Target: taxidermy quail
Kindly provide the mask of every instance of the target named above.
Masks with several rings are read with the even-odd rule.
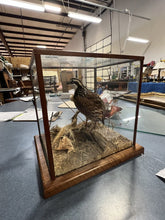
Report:
[[[94,121],[96,123],[97,121],[101,121],[104,125],[104,118],[105,106],[103,102],[99,96],[95,93],[92,92],[85,87],[79,79],[73,78],[72,78],[70,82],[67,83],[70,84],[75,84],[77,87],[74,94],[72,99],[75,104],[75,105],[80,112],[86,116],[86,125],[88,120]]]

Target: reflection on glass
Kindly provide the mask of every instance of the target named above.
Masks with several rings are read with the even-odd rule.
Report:
[[[44,127],[43,116],[41,102],[39,89],[39,85],[38,78],[36,70],[35,62],[34,62],[32,70],[32,80],[34,91],[35,98],[34,102],[36,111],[37,118],[38,118],[37,122],[38,124],[39,134],[43,150],[47,163],[48,165],[47,150],[45,138],[45,131]]]
[[[40,78],[40,94],[39,91],[39,84],[35,66],[33,66],[33,80],[35,88],[35,94],[40,95],[36,102],[37,113],[42,112],[49,114],[44,116],[38,122],[43,150],[47,160],[47,148],[49,153],[49,158],[53,160],[56,175],[61,175],[72,170],[66,165],[64,166],[60,165],[66,162],[71,165],[73,161],[77,161],[74,169],[78,168],[99,159],[115,153],[133,146],[133,140],[136,109],[135,104],[130,105],[130,104],[119,99],[124,94],[130,92],[135,94],[134,100],[137,101],[138,85],[140,70],[140,62],[135,61],[133,59],[124,59],[104,57],[90,57],[51,55],[41,55],[42,72],[39,68],[38,73],[43,75]],[[76,86],[68,85],[68,81],[72,78],[76,78],[81,81],[78,88],[81,88],[81,82],[91,91],[98,93],[105,104],[106,108],[106,112],[105,127],[100,122],[98,130],[94,120],[90,114],[92,110],[91,106],[96,110],[94,113],[96,118],[97,111],[102,111],[102,103],[95,95],[96,101],[99,100],[100,105],[92,106],[90,100],[87,104],[91,107],[87,109],[87,105],[83,103],[82,108],[86,108],[86,113],[84,110],[84,116],[80,113],[73,124],[72,117],[78,109],[72,107],[68,107],[65,109],[60,109],[58,105],[63,104],[70,100],[70,96],[74,94]],[[119,132],[115,132],[116,129],[130,130],[129,136],[126,135],[122,137]],[[59,111],[63,111],[62,117],[59,120],[51,121],[54,115]],[[93,124],[90,122],[86,124],[85,123],[86,116],[89,120],[91,117],[94,122]],[[95,127],[88,130],[85,126],[92,126],[94,123]],[[77,159],[72,157],[76,155],[74,152],[77,152]],[[96,154],[91,152],[96,148]],[[88,160],[85,160],[85,155],[88,155]],[[83,156],[81,160],[78,160],[79,156]],[[46,134],[47,147],[45,140],[45,132]],[[50,152],[54,155],[52,159]],[[80,100],[80,104],[85,101]],[[93,143],[96,147],[91,147]],[[66,153],[71,150],[71,154]],[[49,141],[49,132],[50,134],[50,144]],[[106,127],[114,128],[112,130]],[[83,120],[82,124],[78,123]],[[128,89],[133,87],[133,90]],[[101,107],[96,108],[96,106],[101,106]],[[44,84],[44,88],[41,88]],[[79,142],[81,147],[79,148]],[[49,164],[51,168],[51,162]],[[76,150],[74,151],[74,146]]]
[[[100,96],[104,102],[108,111],[106,114],[106,125],[113,128],[113,129],[117,128],[128,129],[128,125],[129,123],[129,127],[132,132],[132,139],[133,137],[133,133],[135,120],[136,110],[135,104],[133,108],[131,107],[129,102],[123,102],[119,99],[125,94],[130,93],[134,94],[134,100],[136,103],[138,92],[138,85],[140,73],[140,62],[130,62],[109,66],[97,69],[97,79],[98,91],[101,90],[101,94]],[[131,91],[130,88],[134,88]]]

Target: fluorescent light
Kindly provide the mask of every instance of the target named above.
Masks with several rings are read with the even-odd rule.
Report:
[[[35,47],[40,48],[46,48],[46,46],[42,45],[38,45]]]
[[[129,36],[127,39],[129,41],[137,42],[142,43],[148,43],[149,41],[150,40],[139,38],[137,38]]]
[[[0,4],[12,6],[22,8],[34,10],[40,11],[44,12],[45,11],[44,7],[38,4],[31,3],[23,1],[7,0],[0,0]]]
[[[49,12],[61,12],[61,8],[53,5],[54,4],[45,3],[44,6],[45,10]]]
[[[77,13],[73,12],[68,12],[68,15],[69,17],[81,20],[87,21],[90,22],[99,23],[103,20],[101,18],[87,15]]]

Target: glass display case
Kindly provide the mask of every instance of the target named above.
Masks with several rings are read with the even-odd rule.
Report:
[[[142,75],[142,70],[144,57],[140,56],[121,55],[113,54],[104,54],[64,51],[58,51],[50,49],[38,49],[33,49],[33,53],[30,66],[33,89],[34,101],[37,119],[39,134],[35,136],[35,142],[43,186],[44,197],[47,198],[89,178],[139,155],[144,154],[144,148],[136,143],[136,136],[138,119],[140,94]],[[123,93],[128,92],[128,82],[136,81],[138,85],[136,88],[136,103],[133,107],[122,103],[119,98]],[[81,100],[81,105],[77,106],[75,92],[80,85],[80,83],[85,92],[82,91],[76,92]],[[44,79],[48,76],[54,77],[53,86],[54,90],[49,90],[47,80]],[[96,120],[98,111],[102,113],[102,120]],[[74,78],[76,86],[70,83]],[[100,87],[102,91],[100,95],[97,94]],[[98,109],[98,102],[101,103],[101,107]],[[130,123],[131,129],[127,128]],[[79,111],[77,113],[76,105]]]

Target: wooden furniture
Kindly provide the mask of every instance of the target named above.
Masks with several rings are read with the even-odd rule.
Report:
[[[69,89],[72,89],[72,86],[71,85],[67,85],[67,83],[72,77],[73,79],[73,72],[71,71],[67,71],[65,70],[60,72],[60,76],[62,84],[63,92],[68,92]]]
[[[124,81],[117,80],[113,80],[115,81],[111,81],[101,82],[102,87],[103,86],[108,85],[108,89],[114,91],[126,91],[127,90],[128,82],[129,81],[126,81],[122,80]]]
[[[31,80],[22,81],[21,79],[19,82],[18,82],[10,76],[8,72],[4,69],[5,70],[1,71],[0,77],[1,87],[6,88],[6,89],[3,100],[5,102],[16,101],[15,97],[20,97],[24,95],[28,96],[31,92],[32,95],[32,84]],[[18,88],[17,90],[15,89]]]
[[[31,80],[25,80],[27,81],[20,80],[18,83],[18,84],[21,88],[22,94],[28,96],[30,94],[32,94],[32,84]]]
[[[3,71],[3,75],[7,88],[14,88],[18,87],[16,81],[10,78],[9,74],[7,72]],[[10,97],[13,98],[13,95],[11,91],[10,93]]]
[[[56,92],[57,90],[58,85],[56,83],[56,76],[44,76],[44,79],[45,91],[49,93],[49,92],[52,93]]]
[[[4,95],[6,93],[11,93],[11,95],[13,91],[14,93],[16,90],[16,88],[1,88],[0,86],[0,102],[4,103],[5,102]]]
[[[19,88],[17,92],[16,93],[16,88],[20,87],[18,86],[16,81],[13,79],[11,77],[8,72],[4,69],[4,70],[0,72],[0,87],[5,89],[6,87],[6,91],[3,94],[3,102],[7,102],[8,99],[12,99],[17,96],[21,96],[21,91]],[[14,91],[15,93],[15,94],[13,93]]]
[[[35,141],[38,159],[41,175],[43,186],[43,195],[45,199],[72,186],[104,171],[132,158],[140,155],[144,152],[144,148],[136,143],[136,135],[138,118],[140,94],[142,74],[142,70],[144,57],[138,56],[121,55],[111,54],[84,53],[76,52],[60,51],[45,49],[37,49],[39,48],[33,50],[33,53],[30,66],[31,66],[31,73],[35,80],[35,88],[33,92],[34,97],[34,101],[36,113],[39,132],[39,136],[35,136]],[[118,152],[104,158],[88,164],[75,170],[73,170],[65,174],[58,176],[56,176],[54,165],[53,153],[50,134],[50,128],[48,114],[48,105],[49,99],[46,98],[43,76],[43,68],[58,69],[80,69],[84,71],[90,69],[94,69],[94,76],[93,80],[95,89],[96,87],[97,71],[99,68],[115,66],[121,65],[123,62],[124,64],[129,63],[136,63],[139,67],[139,77],[137,77],[139,80],[138,85],[137,102],[135,110],[135,115],[134,128],[132,136],[132,145],[127,149]],[[43,117],[43,121],[37,119],[39,118],[38,106],[42,106]],[[35,89],[39,89],[40,98],[36,100],[35,93]],[[66,121],[66,125],[70,123],[69,121]]]
[[[13,77],[16,81],[20,81],[22,78],[22,76],[29,76],[27,77],[31,76],[29,74],[29,69],[18,68],[14,68],[12,69]]]

